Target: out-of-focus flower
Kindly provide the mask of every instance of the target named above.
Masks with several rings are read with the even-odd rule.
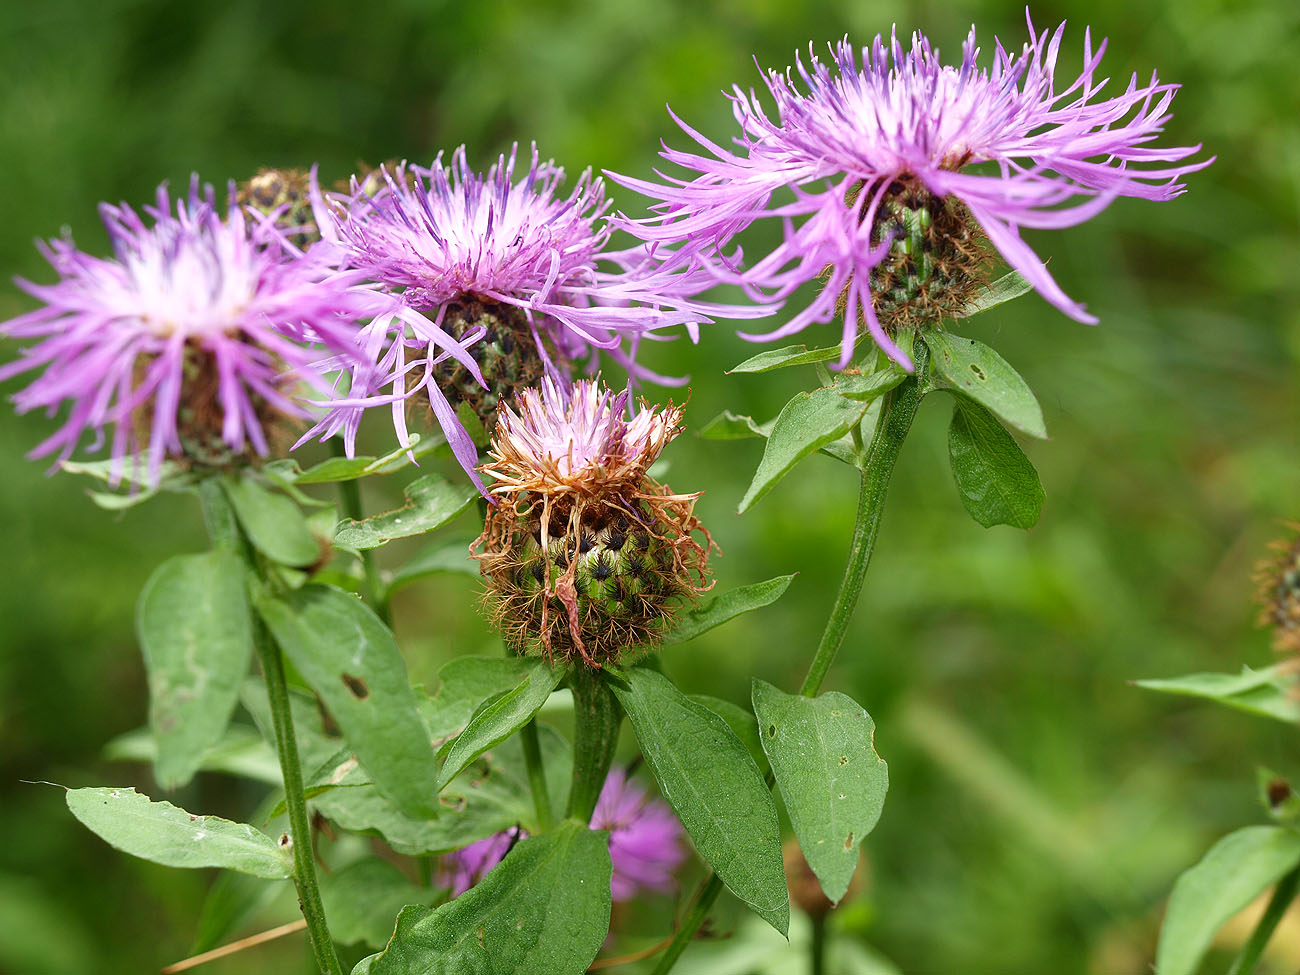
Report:
[[[610,832],[609,847],[612,866],[611,891],[613,901],[631,901],[642,889],[668,893],[674,886],[674,873],[686,859],[682,827],[669,807],[627,776],[623,769],[611,769],[603,787],[590,823],[591,828]],[[443,857],[439,873],[440,883],[449,888],[454,898],[476,884],[503,859],[513,844],[529,834],[514,826]]]
[[[490,492],[501,501],[488,512],[483,533],[474,545],[496,621],[511,645],[523,649],[540,643],[542,651],[598,667],[645,648],[675,619],[684,598],[704,589],[710,538],[692,512],[698,494],[674,494],[645,473],[666,444],[680,432],[681,410],[675,407],[653,408],[644,403],[633,418],[627,419],[628,392],[615,394],[591,379],[562,385],[547,378],[501,409],[483,472],[496,480]]]
[[[462,146],[445,166],[441,154],[430,168],[401,164],[353,181],[350,195],[326,195],[313,183],[314,211],[324,243],[339,266],[360,269],[400,299],[400,307],[365,326],[363,340],[374,368],[370,386],[354,383],[352,402],[335,409],[313,433],[327,436],[342,429],[350,449],[361,414],[380,388],[391,388],[394,425],[403,444],[409,441],[402,401],[424,389],[438,421],[462,465],[475,477],[476,449],[455,411],[463,402],[490,428],[497,404],[546,375],[567,381],[570,363],[601,350],[636,374],[663,381],[632,363],[637,344],[658,330],[682,324],[695,339],[697,325],[715,307],[692,299],[712,282],[699,266],[641,245],[627,250],[609,249],[608,203],[601,180],[584,171],[566,198],[559,193],[564,170],[540,159],[534,146],[526,172],[517,175],[515,149],[481,176],[471,169]],[[474,362],[449,362],[444,352],[453,343],[472,349]]]
[[[707,152],[663,151],[664,158],[696,175],[663,184],[615,175],[617,181],[661,202],[651,218],[621,223],[646,241],[685,242],[721,281],[743,285],[755,300],[781,300],[816,278],[826,281],[809,304],[775,331],[748,339],[776,339],[843,315],[841,367],[848,363],[861,330],[908,369],[912,364],[890,334],[959,311],[986,282],[986,240],[1054,306],[1081,322],[1096,321],[1064,293],[1020,234],[1020,228],[1063,228],[1088,220],[1122,195],[1165,201],[1184,191],[1180,178],[1213,160],[1184,163],[1200,146],[1161,148],[1152,144],[1166,122],[1177,86],[1133,78],[1123,92],[1106,98],[1096,73],[1106,44],[1094,48],[1086,31],[1082,73],[1059,88],[1054,74],[1064,26],[1038,35],[1029,22],[1030,39],[1017,57],[996,41],[992,68],[978,68],[974,27],[957,66],[944,65],[926,38],[915,33],[908,51],[896,37],[878,37],[859,59],[847,39],[831,48],[833,65],[797,59],[794,68],[808,92],[801,93],[792,72],[767,71],[764,80],[776,106],[776,118],[767,116],[756,93],[738,88],[729,97],[742,132],[733,152],[677,121]],[[720,253],[733,236],[766,215],[782,219],[782,243],[748,265]]]
[[[1273,627],[1272,640],[1275,651],[1294,654],[1300,653],[1300,525],[1294,524],[1289,526],[1294,534],[1293,538],[1275,541],[1271,546],[1275,553],[1273,557],[1260,563],[1256,571],[1257,598],[1260,608],[1259,625]]]
[[[100,207],[115,252],[112,258],[96,258],[77,249],[70,239],[53,240],[42,250],[61,279],[50,286],[18,281],[42,306],[0,325],[0,335],[33,342],[0,371],[0,380],[39,369],[40,375],[13,397],[19,412],[40,408],[52,413],[68,403],[68,417],[56,433],[32,451],[35,457],[55,452],[67,460],[89,430],[95,435],[88,449],[99,450],[108,436],[114,482],[147,447],[149,467],[136,479],[155,484],[166,455],[196,464],[224,464],[250,453],[268,453],[268,430],[280,419],[312,416],[296,394],[304,384],[312,398],[330,394],[329,368],[365,368],[356,339],[356,318],[376,315],[393,301],[364,284],[363,273],[341,271],[292,247],[270,219],[236,209],[222,217],[210,187],[201,188],[196,176],[186,196],[173,202],[164,184],[143,218],[127,205]]]

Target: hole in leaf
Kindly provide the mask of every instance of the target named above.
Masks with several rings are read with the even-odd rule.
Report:
[[[768,733],[769,737],[774,737],[776,733],[776,727],[774,724],[770,724],[768,728]]]
[[[979,364],[972,363],[969,368],[978,380],[983,381],[987,380],[987,375]]]
[[[847,755],[842,755],[839,760],[839,765],[843,767],[849,763],[849,759]]]
[[[363,700],[367,698],[369,694],[369,690],[364,680],[346,673],[342,673],[341,679],[352,695],[359,700]]]
[[[851,831],[847,837],[843,848],[847,851],[853,850],[855,834]]]
[[[838,793],[838,798],[842,800],[847,798],[847,795],[844,793]]]

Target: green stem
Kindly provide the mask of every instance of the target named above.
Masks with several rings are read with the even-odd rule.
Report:
[[[809,698],[816,695],[843,641],[858,600],[879,527],[889,483],[903,443],[911,427],[921,398],[927,360],[927,350],[923,342],[917,342],[915,352],[915,374],[885,395],[860,479],[857,515],[847,566],[829,618],[800,692]],[[691,912],[680,927],[652,975],[666,975],[687,945],[695,936],[722,888],[720,880],[712,872],[699,890]],[[769,789],[775,780],[769,772]]]
[[[573,693],[575,721],[573,774],[565,817],[589,824],[613,759],[623,712],[605,682],[603,673],[578,664],[570,675],[570,684]]]
[[[323,975],[343,975],[325,917],[315,870],[312,836],[306,805],[300,761],[291,715],[289,695],[281,653],[259,618],[254,615],[252,630],[253,642],[261,663],[267,689],[289,820],[295,884],[316,962]],[[257,573],[257,568],[217,477],[209,477],[202,482],[199,491],[205,519],[214,547],[233,551],[242,558],[251,573]]]
[[[366,600],[391,630],[392,624],[391,608],[387,590],[377,568],[372,551],[365,549],[360,552],[363,568],[363,587]],[[337,482],[344,515],[355,521],[362,521],[364,517],[359,485],[356,478]],[[345,456],[345,448],[340,438],[331,438],[330,443],[332,454],[337,457]]]
[[[540,751],[540,743],[535,719],[530,719],[522,729],[521,738],[529,783],[536,811],[539,829],[543,832],[549,831],[553,825],[553,819],[549,793]]]
[[[1300,888],[1300,868],[1296,868],[1282,878],[1276,886],[1273,895],[1255,928],[1227,975],[1252,975],[1275,929]]]
[[[811,975],[825,975],[825,960],[827,933],[827,917],[825,913],[819,912],[811,916],[811,932],[810,953]]]

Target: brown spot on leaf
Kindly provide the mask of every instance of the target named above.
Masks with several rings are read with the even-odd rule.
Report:
[[[1271,806],[1275,808],[1292,796],[1292,790],[1289,784],[1286,780],[1279,778],[1275,778],[1268,782],[1266,791],[1268,800]]]
[[[359,700],[365,700],[369,695],[369,690],[364,680],[346,673],[342,673],[341,679],[352,695]]]

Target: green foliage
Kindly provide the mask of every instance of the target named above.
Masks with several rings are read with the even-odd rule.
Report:
[[[354,596],[330,587],[311,585],[277,598],[263,597],[256,606],[281,648],[325,703],[360,761],[383,793],[409,814],[420,816],[436,815],[433,799],[437,768],[430,741],[417,709],[417,699],[408,682],[405,665],[391,633],[377,617]]]
[[[66,798],[68,808],[83,824],[116,848],[137,857],[170,866],[191,868],[220,867],[268,879],[282,879],[291,876],[290,856],[269,837],[247,824],[233,822],[213,816],[196,816],[167,802],[153,801],[131,789],[99,788],[67,789]]]
[[[703,705],[722,718],[745,746],[761,773],[766,776],[770,769],[768,759],[763,749],[755,716],[747,709],[727,700],[703,694],[689,694],[689,700]]]
[[[1274,826],[1253,826],[1238,830],[1220,839],[1200,862],[1180,876],[1169,899],[1156,956],[1156,975],[1193,975],[1216,930],[1265,890],[1300,863],[1300,834],[1287,828]]]
[[[444,763],[437,779],[436,789],[440,790],[475,758],[506,739],[530,720],[565,676],[566,669],[539,658],[532,658],[530,669],[516,686],[498,696],[489,697],[475,712],[462,732],[446,747]]]
[[[238,699],[240,685],[248,669],[252,653],[251,616],[246,596],[243,566],[231,552],[215,551],[206,553],[173,557],[158,567],[141,592],[137,610],[137,630],[148,675],[150,692],[149,719],[156,744],[155,773],[162,787],[169,790],[187,783],[205,760],[205,752],[221,739]]]
[[[480,704],[490,698],[507,692],[527,679],[536,666],[536,660],[516,657],[461,656],[449,661],[439,671],[440,687],[432,697],[421,703],[421,712],[432,738],[437,739],[447,737],[461,730]]]
[[[319,559],[321,551],[298,506],[292,499],[271,490],[253,474],[245,472],[224,479],[222,485],[244,532],[254,547],[269,559],[286,566],[307,566]]]
[[[951,468],[963,506],[977,522],[986,528],[1001,524],[1027,529],[1037,523],[1045,498],[1045,493],[1036,470],[1014,439],[991,413],[973,401],[957,396],[948,439]]]
[[[766,438],[770,435],[776,420],[766,424],[759,424],[749,416],[736,414],[727,409],[698,429],[697,436],[707,440],[726,440],[745,439],[757,437]]]
[[[363,961],[353,972],[375,975],[459,975],[466,972],[528,972],[534,975],[567,975],[587,969],[609,930],[611,863],[605,834],[588,830],[584,825],[568,820],[549,833],[523,840],[474,888],[435,910],[408,906],[398,916],[396,930],[384,951]]]
[[[805,345],[794,345],[772,350],[765,350],[748,358],[728,371],[728,373],[760,373],[791,366],[822,363],[838,359],[842,351],[839,345],[809,350]]]
[[[440,475],[424,475],[406,487],[405,493],[406,501],[402,508],[358,521],[347,519],[339,524],[335,537],[336,544],[345,548],[363,550],[377,548],[392,540],[430,532],[448,523],[464,511],[479,494],[473,487],[463,482],[453,483]]]
[[[334,940],[342,944],[362,943],[373,948],[383,948],[393,931],[394,919],[406,905],[427,905],[439,891],[414,885],[391,863],[375,857],[367,857],[321,877],[321,895]]]
[[[262,736],[246,725],[230,725],[220,739],[200,754],[197,766],[199,770],[220,772],[261,782],[272,787],[280,787],[282,780],[277,758],[273,749]],[[103,755],[107,760],[157,763],[158,742],[149,728],[141,728],[119,735],[104,746]]]
[[[394,572],[389,582],[389,593],[393,592],[409,584],[439,573],[454,573],[479,578],[478,562],[470,558],[464,541],[438,541],[427,546]]]
[[[955,390],[964,394],[991,411],[1012,426],[1041,440],[1047,437],[1041,408],[1026,382],[995,350],[974,339],[957,337],[937,329],[924,333],[924,340],[931,351],[931,380],[936,380],[935,371]]]
[[[888,788],[888,767],[874,749],[874,723],[866,711],[845,694],[831,691],[814,698],[788,694],[757,678],[753,683],[753,704],[762,742],[801,848],[827,897],[836,904],[844,897],[858,864],[860,844],[879,820]]]
[[[1258,670],[1243,666],[1241,674],[1203,673],[1168,679],[1150,679],[1133,681],[1138,687],[1170,694],[1208,699],[1248,713],[1272,718],[1290,725],[1300,724],[1300,704],[1295,695],[1296,675],[1290,666],[1280,664]]]
[[[985,290],[970,301],[954,318],[964,318],[974,316],[1029,293],[1033,288],[1032,284],[1016,271],[1011,271],[990,283]]]
[[[789,923],[789,907],[775,806],[762,776],[746,748],[724,720],[711,709],[686,697],[662,673],[638,667],[623,672],[626,686],[610,685],[628,717],[644,756],[663,795],[676,812],[698,852],[733,894],[784,935]]]
[[[738,513],[744,513],[771,490],[800,460],[843,436],[861,420],[866,410],[866,405],[845,398],[833,387],[824,387],[813,391],[797,393],[782,409],[768,438],[764,454],[752,481],[738,507]]]
[[[668,646],[686,642],[738,616],[772,604],[783,595],[793,579],[793,574],[767,580],[763,582],[735,588],[711,598],[688,612],[684,613],[672,630],[663,637],[662,644]]]

